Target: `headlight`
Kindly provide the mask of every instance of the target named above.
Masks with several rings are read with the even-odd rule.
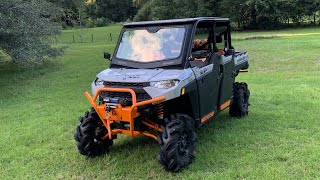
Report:
[[[179,83],[179,80],[163,80],[165,81],[150,82],[150,86],[157,88],[163,89],[167,89],[175,86]]]
[[[99,86],[104,84],[104,81],[98,78],[97,78],[94,83],[95,83],[96,86]]]

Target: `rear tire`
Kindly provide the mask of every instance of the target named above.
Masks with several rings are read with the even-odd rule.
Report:
[[[77,142],[77,147],[80,153],[81,154],[90,157],[95,157],[104,154],[109,151],[109,146],[113,145],[113,140],[108,139],[104,140],[100,139],[108,133],[107,129],[104,127],[99,117],[95,111],[96,110],[91,110],[90,112],[86,112],[84,116],[80,117],[80,124],[81,125],[77,126],[77,130],[75,134],[74,133],[74,137]]]
[[[162,134],[158,135],[159,147],[158,162],[164,166],[165,170],[172,172],[178,172],[191,163],[194,156],[194,152],[197,136],[195,132],[195,124],[194,120],[187,115],[183,114],[172,114],[170,117],[165,119],[166,125],[162,129]]]
[[[250,105],[249,101],[250,93],[248,86],[246,83],[241,83],[235,82],[233,88],[233,100],[231,105],[229,111],[230,116],[235,117],[240,117],[240,118],[245,116],[248,115],[248,108]]]

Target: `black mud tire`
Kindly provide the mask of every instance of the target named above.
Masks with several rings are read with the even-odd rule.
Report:
[[[81,154],[90,157],[94,157],[102,155],[109,151],[109,146],[113,145],[113,140],[108,139],[104,140],[100,139],[107,134],[107,130],[103,125],[99,117],[95,111],[96,110],[91,110],[90,112],[86,112],[84,116],[80,117],[80,124],[77,128],[74,137],[77,143],[77,147],[80,153]]]
[[[165,118],[166,125],[162,129],[162,133],[158,135],[159,148],[158,159],[159,163],[164,167],[166,171],[174,172],[178,172],[191,163],[194,157],[194,151],[197,138],[195,131],[195,124],[194,120],[187,115],[183,114],[172,114],[169,118]]]
[[[233,98],[232,103],[230,107],[229,112],[230,116],[240,118],[245,116],[248,115],[248,109],[250,105],[249,101],[250,93],[248,86],[246,83],[241,83],[235,82],[233,88]]]

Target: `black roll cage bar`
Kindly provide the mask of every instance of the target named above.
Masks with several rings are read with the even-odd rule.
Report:
[[[121,31],[120,36],[118,42],[116,46],[115,53],[117,52],[121,39],[124,29],[149,27],[153,26],[164,27],[179,25],[186,27],[186,36],[184,43],[189,47],[184,47],[180,56],[180,57],[170,62],[166,60],[162,62],[140,63],[127,61],[119,59],[117,59],[114,55],[111,60],[112,62],[109,68],[116,68],[120,67],[131,68],[165,68],[172,69],[170,68],[179,69],[184,69],[188,63],[188,59],[189,55],[192,51],[192,49],[196,31],[199,24],[205,23],[212,24],[208,27],[210,28],[209,32],[208,43],[213,45],[213,51],[216,52],[217,50],[216,42],[217,42],[215,30],[218,24],[219,26],[222,22],[222,25],[227,27],[227,29],[218,35],[221,36],[224,34],[225,43],[225,48],[232,49],[231,40],[231,29],[230,20],[227,18],[205,17],[201,17],[199,18],[177,19],[172,20],[152,21],[140,22],[136,22],[125,24]],[[224,33],[227,31],[229,33]],[[187,45],[189,42],[189,46]]]

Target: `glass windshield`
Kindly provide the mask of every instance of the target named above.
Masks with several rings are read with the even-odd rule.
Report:
[[[144,29],[136,30],[128,30],[123,33],[121,42],[116,55],[117,58],[122,59],[140,62],[151,62],[172,59],[178,58],[181,54],[182,46],[185,34],[185,28],[181,27],[175,28],[162,28],[155,32],[150,32]]]

